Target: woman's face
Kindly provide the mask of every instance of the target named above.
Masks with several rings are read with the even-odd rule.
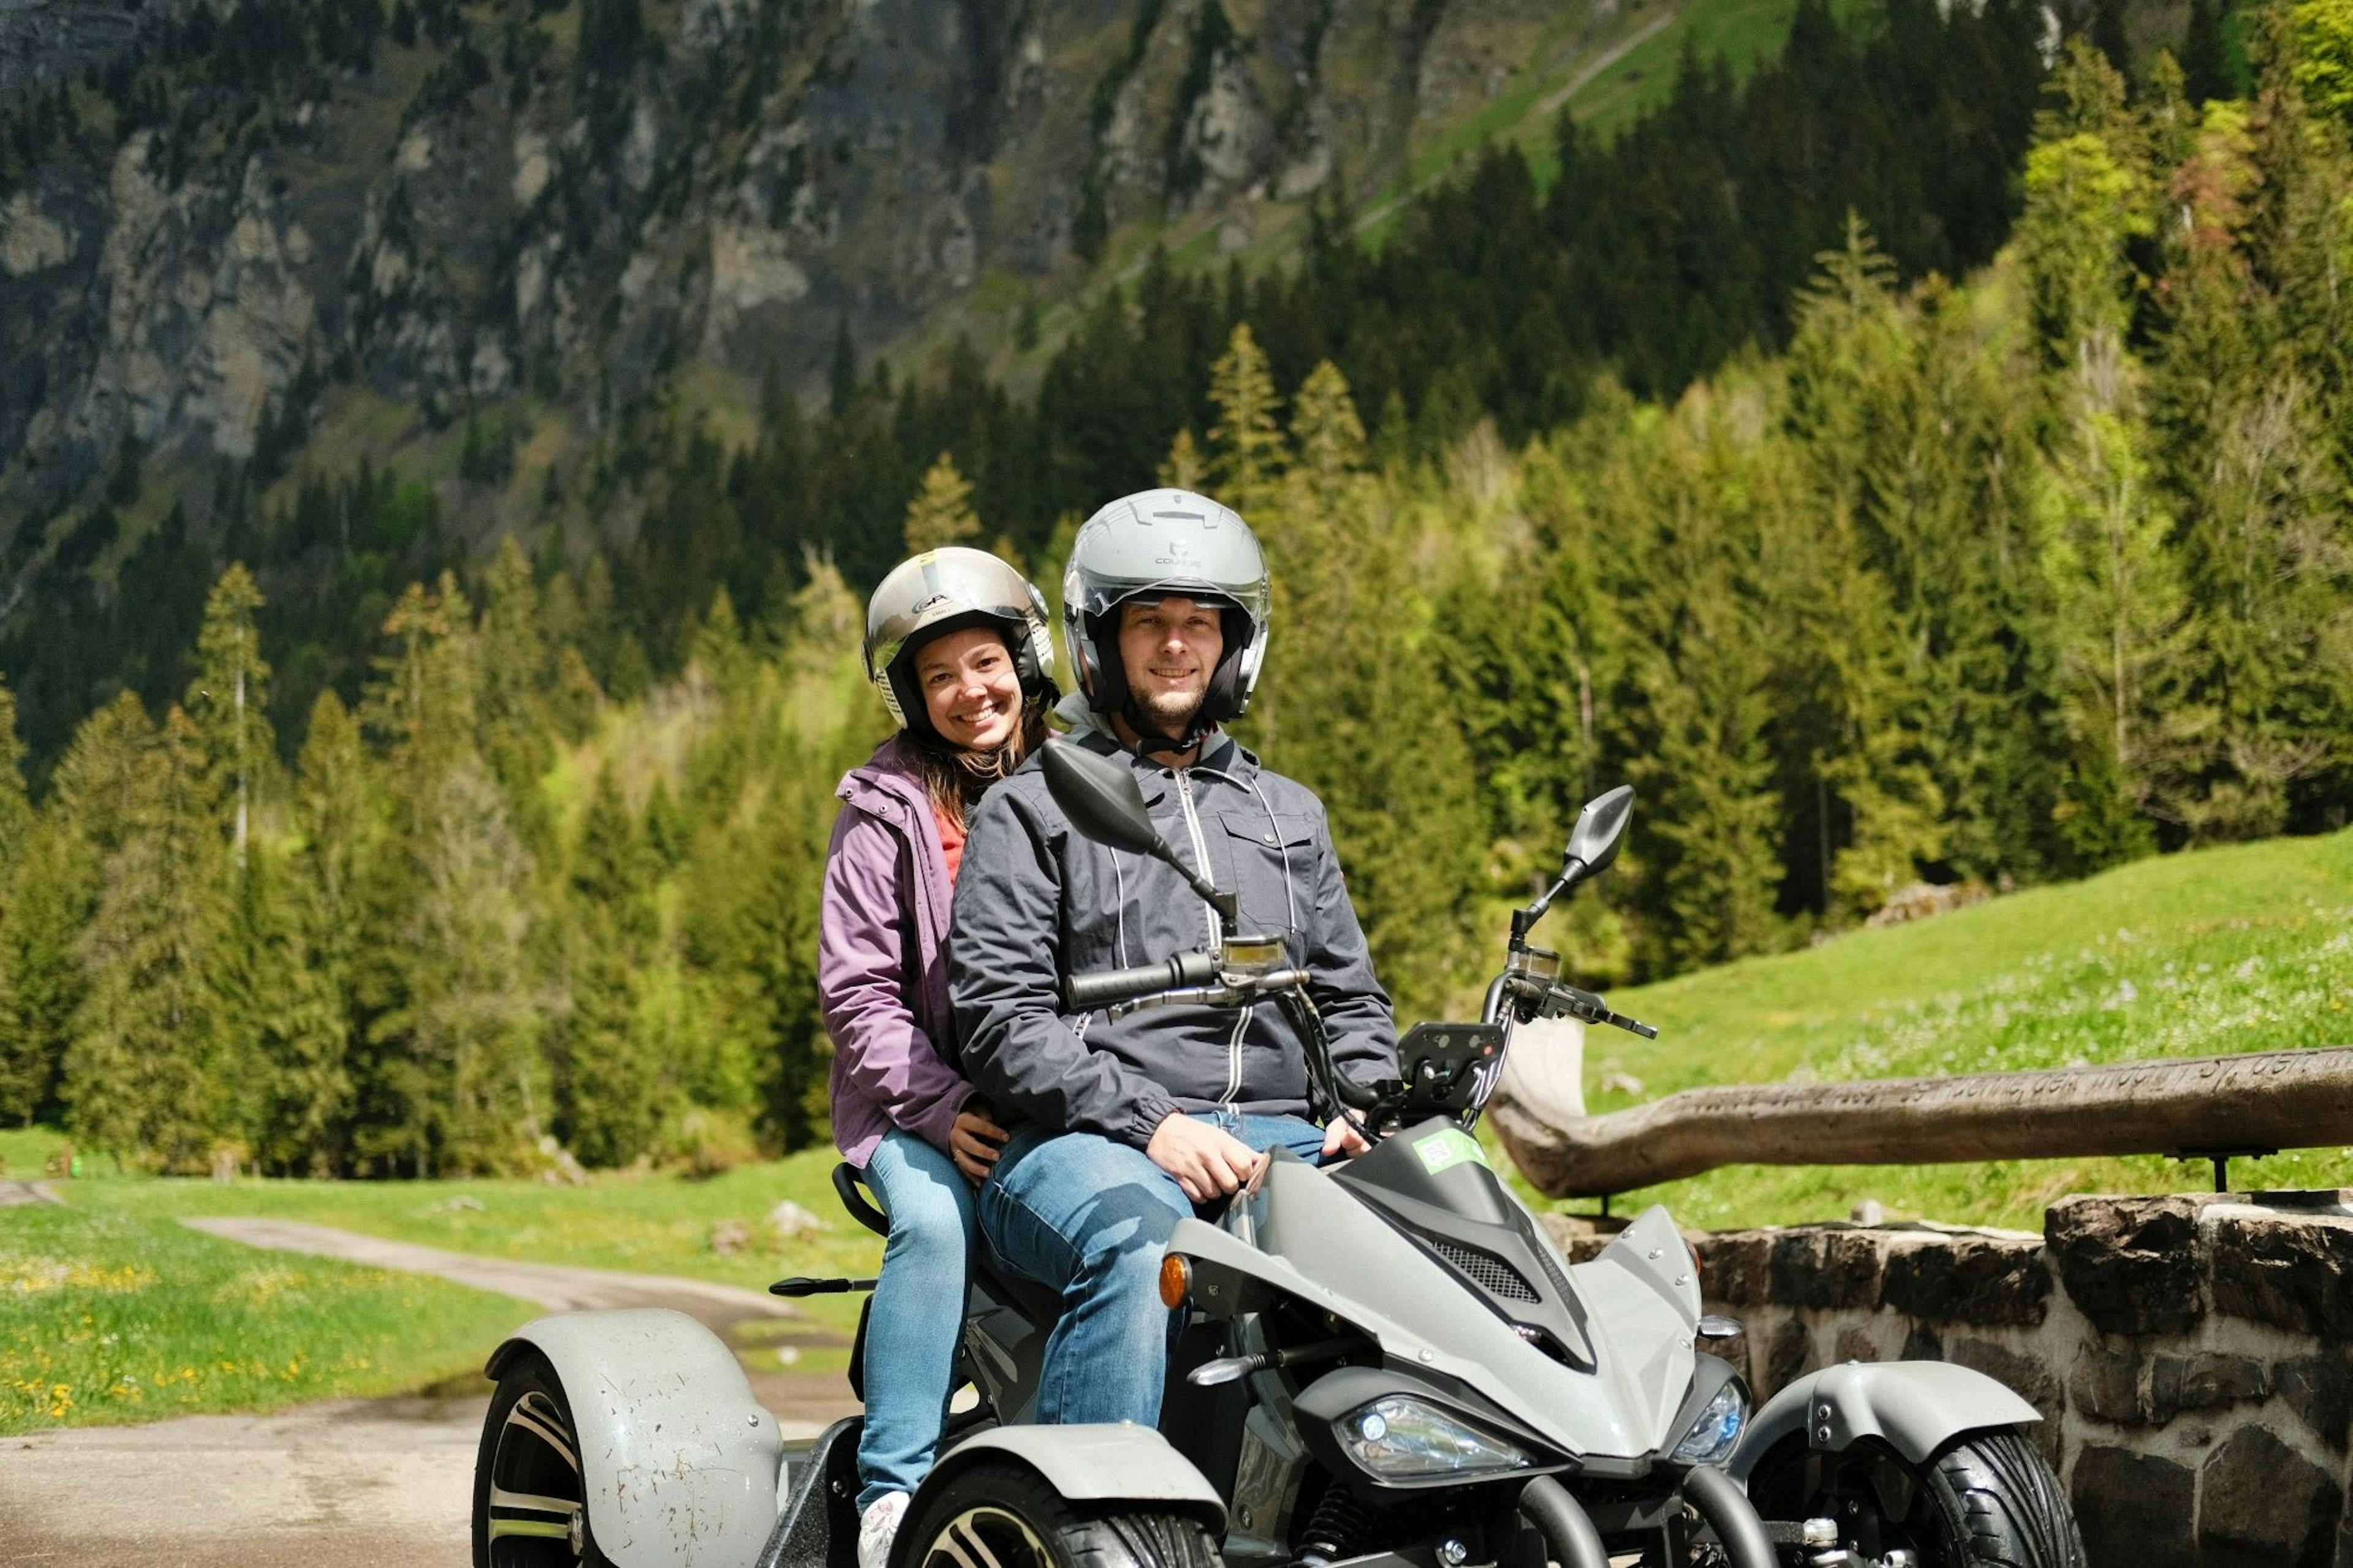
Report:
[[[915,657],[915,675],[933,728],[948,743],[968,751],[997,751],[1013,738],[1019,721],[1022,699],[1016,666],[1004,638],[992,629],[976,626],[947,633],[921,647]]]

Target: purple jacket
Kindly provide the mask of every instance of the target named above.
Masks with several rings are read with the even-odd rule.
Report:
[[[818,971],[819,1000],[827,1029],[837,1047],[831,1070],[831,1117],[836,1142],[846,1160],[862,1169],[890,1127],[902,1127],[945,1151],[954,1119],[974,1089],[944,1061],[938,1045],[954,1041],[945,955],[953,888],[928,797],[904,741],[895,735],[842,779],[836,795],[845,803],[833,829],[822,889]]]

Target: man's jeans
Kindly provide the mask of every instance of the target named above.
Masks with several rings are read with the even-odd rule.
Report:
[[[1047,1342],[1037,1415],[1042,1424],[1130,1421],[1156,1426],[1174,1336],[1182,1323],[1159,1300],[1158,1275],[1166,1240],[1177,1222],[1196,1212],[1176,1180],[1135,1148],[1088,1132],[1050,1134],[1033,1125],[1015,1131],[979,1194],[979,1223],[998,1257],[1015,1270],[1060,1292],[1064,1308]],[[1194,1113],[1261,1152],[1280,1144],[1313,1163],[1320,1158],[1323,1130],[1300,1119],[1219,1112]]]

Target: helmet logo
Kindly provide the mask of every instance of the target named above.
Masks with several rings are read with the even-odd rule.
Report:
[[[919,616],[936,605],[951,602],[951,595],[941,592],[924,599],[914,605],[910,613]]]
[[[1155,559],[1155,564],[1186,569],[1196,568],[1199,565],[1198,552],[1186,541],[1180,537],[1168,540],[1166,553]]]

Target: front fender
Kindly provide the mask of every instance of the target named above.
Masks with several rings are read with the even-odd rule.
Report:
[[[536,1350],[553,1365],[575,1424],[589,1523],[596,1546],[619,1568],[748,1568],[761,1552],[776,1518],[782,1444],[775,1419],[754,1400],[741,1366],[724,1343],[695,1320],[673,1310],[648,1309],[555,1314],[527,1322],[494,1352],[485,1370],[493,1379],[526,1350]]]
[[[1800,1434],[1811,1448],[1835,1452],[1863,1437],[1880,1437],[1913,1464],[1919,1464],[1963,1432],[2041,1421],[2039,1411],[1996,1380],[1971,1369],[1936,1362],[1894,1363],[1850,1363],[1808,1374],[1779,1391],[1756,1415],[1725,1468],[1745,1488],[1758,1460],[1785,1438]]]
[[[1199,1469],[1155,1429],[1126,1423],[1084,1425],[998,1426],[963,1440],[940,1459],[921,1487],[910,1512],[922,1509],[923,1496],[977,1462],[999,1457],[1012,1459],[1033,1470],[1067,1501],[1088,1503],[1134,1502],[1196,1519],[1219,1539],[1227,1528],[1225,1504]]]

